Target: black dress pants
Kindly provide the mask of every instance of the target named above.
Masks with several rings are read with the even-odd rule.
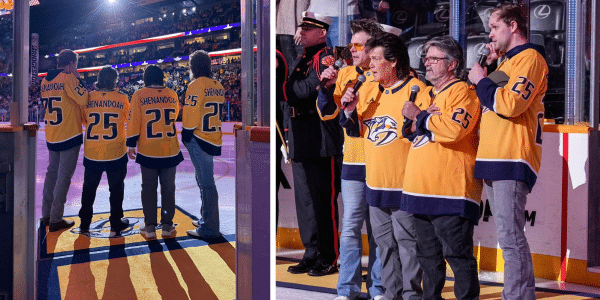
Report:
[[[110,219],[111,227],[120,223],[120,221],[123,216],[123,209],[122,207],[124,195],[124,181],[127,171],[127,165],[115,170],[106,171],[109,187],[110,197],[109,195],[110,209]],[[79,216],[83,225],[89,225],[91,221],[93,213],[93,206],[96,196],[97,189],[104,171],[97,171],[90,168],[85,168],[84,175],[84,182],[82,190],[81,208],[79,212]]]
[[[341,182],[340,178],[342,161],[342,156],[331,156],[329,157],[303,158],[292,160],[292,166],[294,181],[295,197],[298,225],[302,242],[306,250],[303,258],[312,259],[320,259],[325,263],[334,264],[339,256],[338,217],[338,210],[337,199],[340,189]]]

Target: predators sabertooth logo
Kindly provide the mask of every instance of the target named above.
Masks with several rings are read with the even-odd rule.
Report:
[[[104,218],[91,223],[89,229],[89,236],[95,238],[109,238],[111,229],[109,220],[108,218]],[[139,233],[139,229],[144,222],[144,217],[126,217],[129,221],[129,226],[121,231],[120,235],[113,236],[115,237],[122,237],[131,236]],[[74,234],[79,234],[79,228],[74,228],[69,231]],[[158,224],[155,229],[158,230],[162,228],[160,223]],[[173,224],[174,227],[178,224]]]
[[[397,121],[391,117],[387,116],[377,117],[363,121],[363,124],[368,128],[368,132],[367,139],[375,144],[375,146],[383,146],[389,144],[397,138]]]
[[[417,137],[413,140],[412,145],[413,149],[416,149],[424,146],[430,142],[431,140],[429,136],[427,135],[422,135]]]

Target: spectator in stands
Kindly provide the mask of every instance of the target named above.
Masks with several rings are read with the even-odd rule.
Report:
[[[219,224],[218,193],[214,179],[213,166],[214,168],[213,157],[221,155],[222,136],[221,129],[221,121],[219,117],[219,108],[224,101],[224,90],[221,84],[212,78],[211,67],[211,61],[207,53],[203,51],[196,51],[191,55],[189,63],[193,81],[191,82],[186,94],[182,120],[182,140],[188,151],[195,169],[196,179],[201,195],[200,220],[192,222],[198,229],[186,231],[188,235],[198,238],[213,238],[221,236]]]

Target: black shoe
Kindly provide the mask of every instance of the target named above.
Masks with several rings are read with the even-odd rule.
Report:
[[[111,230],[112,232],[116,232],[118,233],[125,229],[129,226],[129,221],[127,218],[124,218],[120,219],[120,225],[118,222],[114,227],[111,223]]]
[[[78,233],[81,234],[88,236],[89,236],[89,228],[91,221],[91,220],[89,221],[82,221],[79,228]]]
[[[50,223],[49,226],[49,230],[50,232],[54,232],[59,230],[69,228],[73,226],[74,226],[75,222],[73,221],[62,219],[62,220],[56,223]]]
[[[337,272],[338,271],[337,266],[331,263],[326,263],[322,261],[320,261],[315,264],[315,266],[308,271],[308,275],[311,276],[323,276],[332,274]]]
[[[295,274],[300,274],[308,272],[314,265],[316,261],[317,260],[313,259],[302,258],[302,260],[296,265],[295,265],[288,267],[288,272]]]
[[[85,227],[81,226],[80,227],[73,230],[70,232],[77,234],[84,235],[88,237],[90,237],[89,227]]]

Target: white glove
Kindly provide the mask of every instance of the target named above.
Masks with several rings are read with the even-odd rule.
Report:
[[[280,149],[283,155],[284,163],[289,164],[288,154],[283,144]]]

